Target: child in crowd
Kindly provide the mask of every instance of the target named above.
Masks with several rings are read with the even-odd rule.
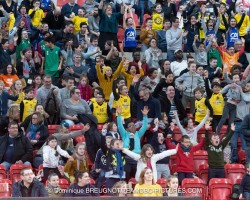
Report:
[[[42,79],[41,75],[35,75],[33,81],[32,86],[34,89],[34,96],[36,96],[36,93],[38,89],[42,86]]]
[[[207,54],[211,46],[211,40],[213,37],[214,36],[210,36],[209,42],[207,46],[203,45],[205,44],[201,42],[198,44],[198,48],[197,49],[196,43],[198,39],[198,35],[195,35],[193,45],[193,49],[195,53],[196,60],[196,64],[204,67],[207,66]]]
[[[196,64],[192,62],[191,61],[188,65],[189,72],[185,73],[179,77],[175,80],[176,87],[178,88],[180,92],[183,92],[182,99],[182,103],[185,109],[187,107],[187,103],[190,102],[190,113],[193,114],[194,114],[195,108],[195,103],[194,90],[198,85],[202,87],[204,87],[204,81],[202,77],[198,74],[196,72]]]
[[[106,155],[103,152],[101,148],[97,151],[97,152],[94,164],[95,168],[94,167],[95,173],[97,173],[96,183],[95,187],[100,189],[105,182],[105,173],[107,169],[107,159]],[[105,137],[106,143],[106,145],[109,150],[110,148],[111,140],[114,138],[111,136],[107,136]],[[106,134],[101,134],[104,135]]]
[[[164,196],[182,196],[182,193],[178,192],[180,191],[178,188],[178,177],[174,175],[170,175],[167,179],[167,183],[168,189]]]
[[[85,75],[81,75],[79,81],[78,89],[79,89],[81,94],[81,98],[85,100],[87,102],[89,102],[91,97],[92,97],[92,88],[89,84],[89,81],[87,76]]]
[[[175,155],[178,149],[179,145],[176,146],[176,149],[168,150],[162,152],[157,154],[154,154],[154,148],[149,144],[145,144],[142,148],[140,155],[129,150],[124,148],[123,151],[123,153],[127,154],[128,156],[137,161],[137,169],[135,177],[135,178],[138,182],[139,180],[140,175],[145,167],[146,167],[150,168],[153,173],[153,179],[156,180],[157,180],[157,172],[156,165],[157,161],[158,161],[172,155]]]
[[[176,155],[177,171],[178,175],[179,185],[181,185],[183,179],[186,178],[193,178],[193,171],[194,167],[193,156],[194,152],[201,149],[203,147],[204,143],[204,139],[203,139],[196,145],[192,146],[192,144],[189,136],[187,135],[183,135],[181,141],[180,145],[178,145],[178,151]],[[167,147],[171,149],[176,148],[176,145],[172,144],[170,140],[171,136],[172,135],[168,135],[166,142]]]
[[[158,30],[162,30],[163,26],[164,18],[164,13],[162,7],[163,6],[159,3],[156,3],[154,6],[153,12],[152,15],[152,19],[153,23],[152,25],[152,29],[158,31]]]
[[[124,181],[119,181],[113,186],[112,191],[114,196],[122,197],[126,197],[129,191],[129,189],[127,183]]]
[[[221,74],[222,70],[220,67],[217,67],[217,62],[218,64],[217,58],[213,57],[212,56],[209,60],[209,64],[206,68],[206,69],[208,73],[208,78],[211,82],[213,78],[217,77],[221,77],[222,73]]]
[[[35,110],[36,106],[38,102],[34,97],[34,89],[30,87],[26,87],[24,91],[26,95],[25,99],[20,103],[20,119],[22,123],[26,118],[27,117],[32,114]]]
[[[74,183],[75,179],[74,175],[78,172],[88,172],[89,170],[88,161],[86,153],[86,144],[84,143],[78,143],[75,148],[75,151],[73,157],[70,157],[64,167],[64,171],[67,173],[68,173],[70,180],[71,183]]]
[[[85,16],[86,13],[85,8],[81,7],[78,10],[78,14],[76,17],[75,15],[72,11],[72,15],[71,13],[72,22],[74,23],[74,34],[77,34],[80,30],[81,29],[80,25],[83,21],[84,22],[88,25],[88,20]]]
[[[117,126],[115,122],[109,122],[111,123],[104,124],[103,127],[102,131],[105,135],[106,134],[107,137],[110,136],[115,139],[121,139],[121,137],[118,131]]]
[[[57,144],[57,139],[56,137],[51,135],[47,140],[46,144],[47,145],[43,147],[43,167],[44,179],[46,179],[47,181],[50,172],[52,171],[58,175],[61,179],[62,176],[59,170],[58,171],[58,166],[60,155],[72,160],[72,158],[67,152],[67,151],[60,149],[62,148],[58,145]]]
[[[198,132],[203,126],[206,122],[209,116],[210,112],[208,109],[206,112],[207,113],[205,117],[203,119],[198,125],[199,126],[194,127],[194,124],[192,118],[185,118],[182,126],[179,120],[178,114],[175,110],[173,113],[175,117],[176,123],[182,134],[182,135],[186,135],[189,136],[190,139],[192,144],[195,145],[197,144],[197,136]]]
[[[96,99],[91,105],[90,103],[90,108],[93,114],[97,119],[99,124],[103,124],[108,122],[112,120],[112,115],[111,110],[107,102],[105,102],[105,97],[103,93],[98,93],[95,98]]]
[[[137,46],[136,39],[136,27],[135,22],[133,17],[132,8],[126,7],[125,6],[125,10],[123,22],[124,35],[124,44],[123,51],[126,52],[133,52],[135,51]],[[127,17],[128,11],[129,11],[131,17]]]
[[[250,199],[250,191],[249,187],[250,179],[250,163],[246,163],[245,167],[246,169],[246,173],[243,177],[241,183],[241,193],[239,197],[239,199],[243,199],[244,196],[246,200]]]
[[[194,93],[196,99],[195,102],[195,124],[197,125],[205,118],[207,113],[207,109],[209,109],[211,117],[212,115],[213,117],[213,110],[210,104],[208,99],[204,97],[205,90],[203,89],[204,88],[199,86],[195,88]]]
[[[145,79],[144,77],[140,83],[139,91],[142,87],[150,87],[151,92],[153,92],[160,80],[159,76],[158,75],[158,70],[155,68],[150,68],[148,71],[148,76],[145,77]]]
[[[208,174],[208,184],[211,178],[225,178],[224,161],[224,153],[223,151],[227,145],[234,133],[235,129],[235,127],[233,123],[231,124],[231,128],[230,132],[228,132],[224,140],[222,142],[220,139],[219,135],[214,133],[209,137],[210,124],[208,123],[206,123],[205,128],[205,142],[208,155],[208,163],[209,167]]]

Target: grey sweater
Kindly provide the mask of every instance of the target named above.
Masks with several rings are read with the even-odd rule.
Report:
[[[242,120],[244,119],[244,117],[250,113],[250,92],[246,92],[248,93],[241,93],[241,95],[242,99],[240,103],[237,104],[237,112],[236,117]]]
[[[187,40],[187,39],[182,36],[179,39],[178,36],[182,31],[183,30],[179,28],[177,29],[172,29],[172,28],[167,31],[166,32],[166,38],[167,46],[168,50],[175,50],[182,49],[182,43],[186,44]]]
[[[99,32],[99,25],[100,17],[99,16],[97,17],[89,16],[88,18],[89,30],[92,31]]]
[[[207,54],[211,46],[211,45],[210,41],[209,44],[206,46],[204,51],[197,50],[199,49],[196,47],[196,43],[193,43],[193,49],[195,53],[196,63],[197,65],[206,66],[208,65],[207,56]]]
[[[240,90],[241,86],[236,84],[237,83],[233,83],[233,86],[234,84],[235,88],[233,88],[229,85],[227,85],[223,88],[221,92],[222,94],[226,94],[227,99],[229,100],[236,101],[234,102],[239,103],[241,99],[241,94]]]
[[[198,85],[202,87],[204,87],[204,81],[202,77],[198,74],[195,72],[196,73],[187,72],[182,75],[175,80],[176,87],[179,87],[182,82],[184,86],[184,89],[183,94],[190,97],[194,97],[194,90]]]
[[[64,99],[61,105],[61,118],[64,119],[65,119],[66,114],[67,115],[72,116],[79,114],[81,114],[85,113],[90,114],[92,113],[89,106],[85,100],[81,99],[80,99],[78,104],[72,104],[69,99],[66,99],[65,101]]]

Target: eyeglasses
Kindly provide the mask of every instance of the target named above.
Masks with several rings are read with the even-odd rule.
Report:
[[[81,28],[88,28],[84,26],[84,27]]]
[[[75,92],[75,94],[80,94],[80,92]]]
[[[27,174],[23,174],[23,176],[33,176],[35,174],[33,173],[29,173]]]

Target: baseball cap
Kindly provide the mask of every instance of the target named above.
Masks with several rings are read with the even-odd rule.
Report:
[[[175,50],[174,54],[175,54],[180,51],[183,52],[183,50],[182,49],[179,49]]]

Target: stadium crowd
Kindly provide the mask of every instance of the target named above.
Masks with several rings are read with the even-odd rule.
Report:
[[[243,163],[240,151],[246,156],[245,163],[246,174],[242,177],[238,197],[250,200],[250,65],[248,61],[250,50],[250,15],[248,2],[239,0],[182,1],[168,0],[99,0],[86,0],[82,6],[71,0],[60,8],[50,0],[25,0],[18,2],[11,0],[0,0],[0,169],[4,169],[11,179],[14,166],[21,166],[18,180],[14,181],[11,189],[12,197],[60,197],[99,196],[105,187],[107,195],[124,196],[185,196],[185,191],[180,189],[185,179],[199,177],[198,170],[195,170],[194,155],[198,150],[206,151],[208,166],[207,179],[202,181],[206,186],[212,178],[226,178],[225,165]],[[61,180],[71,183],[69,187],[61,188]],[[157,184],[162,179],[166,181],[164,186]]]

